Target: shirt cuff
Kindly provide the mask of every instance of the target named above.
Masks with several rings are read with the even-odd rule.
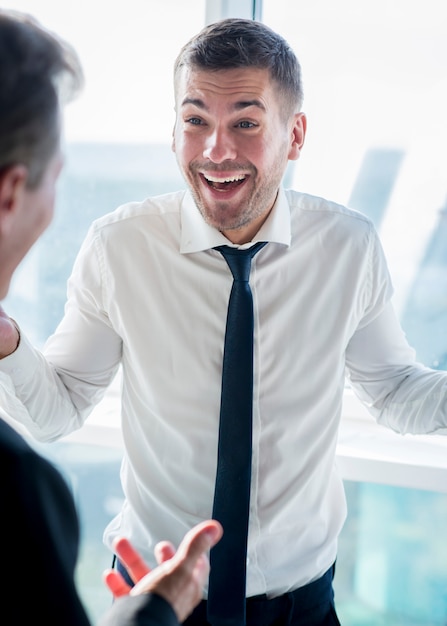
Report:
[[[0,371],[9,376],[15,385],[20,385],[32,378],[38,366],[38,358],[35,350],[24,334],[20,333],[20,341],[15,351],[0,360]]]

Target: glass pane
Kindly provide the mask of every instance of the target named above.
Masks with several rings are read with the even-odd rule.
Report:
[[[305,96],[303,109],[308,114],[308,135],[302,155],[294,170],[293,187],[346,204],[369,215],[377,226],[386,252],[396,292],[395,305],[405,330],[421,361],[435,368],[447,368],[447,255],[446,240],[447,180],[445,172],[447,85],[445,66],[447,55],[447,25],[444,0],[429,0],[423,3],[405,0],[364,0],[263,0],[263,21],[285,36],[296,52],[302,64]]]
[[[348,504],[348,519],[341,535],[334,584],[337,612],[343,626],[444,626],[447,622],[447,549],[443,540],[447,514],[447,495],[425,491],[365,483],[345,482]]]
[[[76,575],[79,592],[93,624],[97,623],[99,619],[111,605],[112,597],[102,580],[102,571],[112,566],[112,555],[102,542],[103,531],[108,523],[121,509],[123,498],[119,475],[122,453],[122,449],[100,445],[64,443],[37,444],[37,449],[55,463],[63,474],[72,490],[81,522],[81,543]]]

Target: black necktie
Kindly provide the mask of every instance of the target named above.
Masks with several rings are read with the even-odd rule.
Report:
[[[233,275],[233,281],[228,308],[223,363],[217,470],[213,509],[213,518],[221,522],[224,530],[223,537],[211,551],[210,559],[211,566],[208,599],[208,620],[215,626],[243,626],[245,622],[246,574],[246,561],[250,492],[252,443],[253,365],[253,303],[249,280],[252,257],[267,243],[262,242],[243,250],[222,246],[217,248],[225,258]]]

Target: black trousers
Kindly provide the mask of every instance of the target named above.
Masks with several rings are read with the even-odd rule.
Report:
[[[246,608],[246,626],[340,626],[334,604],[334,595],[332,583],[335,571],[335,564],[319,579],[293,591],[268,600],[265,595],[248,598]],[[206,616],[206,601],[202,601],[184,623],[185,626],[210,626]],[[117,560],[116,567],[131,585],[132,584],[123,565]]]

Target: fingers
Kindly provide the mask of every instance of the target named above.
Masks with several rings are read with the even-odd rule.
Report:
[[[192,580],[196,580],[196,586],[199,590],[205,582],[209,567],[206,552],[219,541],[223,533],[222,526],[217,521],[209,520],[197,525],[186,534],[177,551],[167,560],[163,560],[160,565],[138,582],[130,591],[130,595],[136,595],[154,589],[164,577],[169,577],[175,572],[183,581],[183,585]],[[161,542],[158,546],[160,550],[160,559],[169,554],[173,549],[172,545],[167,542]]]
[[[129,575],[134,582],[136,582],[145,576],[150,570],[144,561],[126,538],[120,537],[114,541],[113,547],[116,554],[119,559],[125,566]]]
[[[202,589],[208,577],[210,569],[209,561],[206,555],[201,555],[198,560],[197,560],[192,574],[196,582],[199,589]]]
[[[210,568],[208,558],[206,552],[220,540],[223,534],[222,526],[216,520],[209,520],[198,525],[189,531],[182,542],[179,547],[179,554],[184,550],[184,567],[191,568],[193,577],[196,581],[198,589],[201,589],[205,583],[209,573]]]
[[[165,541],[157,543],[154,549],[154,552],[157,563],[160,564],[172,558],[176,551],[174,546],[172,543]]]
[[[219,541],[223,534],[222,526],[215,520],[208,520],[197,525],[186,534],[179,547],[177,555],[185,560],[185,564],[190,566],[192,570],[200,557]]]
[[[131,590],[117,570],[107,570],[104,576],[104,580],[115,597],[129,593],[135,595],[150,590],[166,576],[171,574],[176,570],[182,572],[183,580],[196,580],[195,585],[199,590],[204,584],[209,571],[209,563],[206,554],[209,549],[219,541],[223,533],[222,525],[214,520],[208,520],[197,525],[186,534],[177,551],[172,544],[166,541],[160,542],[155,549],[155,554],[159,566],[152,572],[126,538],[117,538],[114,543],[114,550],[120,560],[126,568],[135,585]]]
[[[128,594],[131,588],[126,582],[118,571],[111,569],[109,569],[104,572],[103,577],[105,583],[115,598]]]

